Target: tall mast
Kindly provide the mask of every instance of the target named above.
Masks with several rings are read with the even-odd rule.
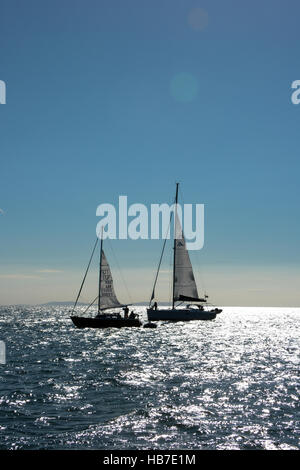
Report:
[[[93,257],[96,247],[96,246],[98,242],[98,238],[97,238],[93,248],[91,256],[87,267],[81,284],[76,300],[72,310],[72,314],[73,314],[77,304],[79,298],[88,273],[90,265],[92,261]],[[93,304],[95,302],[94,300]]]
[[[176,229],[177,213],[178,193],[178,189],[179,183],[176,183],[176,187],[175,206],[174,225],[174,244],[173,251],[174,249],[173,256],[173,288],[172,303],[172,307],[174,310],[175,302],[174,298],[175,288],[175,271],[176,251]]]
[[[102,260],[102,256],[103,238],[103,228],[102,226],[101,235],[100,252],[99,270],[99,281],[98,298],[98,314],[100,314],[100,304],[101,286],[101,276]]]

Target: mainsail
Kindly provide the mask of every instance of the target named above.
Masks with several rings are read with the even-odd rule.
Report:
[[[198,298],[198,293],[196,284],[190,259],[188,251],[186,247],[185,241],[181,225],[176,211],[175,222],[175,238],[176,236],[174,247],[175,251],[174,260],[174,290],[173,295],[174,301],[195,300],[203,300]]]
[[[120,307],[122,306],[118,300],[115,293],[113,284],[113,280],[110,268],[103,250],[102,249],[101,260],[101,272],[100,293],[99,291],[100,297],[99,301],[100,309],[102,310],[110,308]]]

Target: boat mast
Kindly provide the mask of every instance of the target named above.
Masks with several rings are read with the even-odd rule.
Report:
[[[175,291],[175,271],[176,251],[176,225],[177,213],[178,193],[178,189],[179,183],[176,183],[176,187],[175,206],[174,225],[174,246],[173,251],[174,249],[173,256],[173,286],[172,305],[172,309],[174,309],[175,303],[174,297]]]
[[[102,260],[102,256],[103,238],[103,228],[102,226],[101,235],[100,252],[99,270],[99,281],[98,298],[98,314],[100,314],[100,304],[101,286],[101,276]]]

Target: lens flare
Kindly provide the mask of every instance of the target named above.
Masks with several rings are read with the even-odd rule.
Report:
[[[171,95],[175,100],[180,102],[185,103],[193,101],[196,97],[198,93],[198,87],[199,89],[197,78],[191,74],[185,73],[181,73],[174,76],[171,81],[170,86],[170,91]]]
[[[201,31],[205,30],[208,24],[208,13],[202,8],[196,7],[198,8],[194,8],[189,12],[187,20],[189,25],[193,30],[197,31]]]

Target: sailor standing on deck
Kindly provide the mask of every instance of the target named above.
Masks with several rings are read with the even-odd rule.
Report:
[[[124,318],[127,319],[128,319],[128,316],[129,310],[128,306],[127,306],[123,308],[124,312]]]

